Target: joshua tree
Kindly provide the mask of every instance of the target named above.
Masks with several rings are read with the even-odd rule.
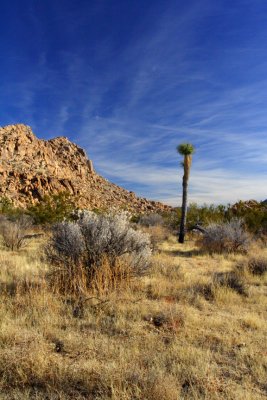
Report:
[[[193,145],[188,143],[183,143],[185,144],[180,144],[177,148],[178,153],[184,156],[184,160],[182,163],[183,169],[184,167],[183,184],[183,190],[182,207],[182,211],[180,227],[179,238],[179,243],[184,243],[185,233],[186,220],[187,212],[187,194],[188,184],[190,169],[192,161],[192,155],[194,152],[194,147]]]

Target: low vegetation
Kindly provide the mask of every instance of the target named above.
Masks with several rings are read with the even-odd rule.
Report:
[[[253,275],[257,275],[261,276],[265,274],[267,271],[267,257],[260,254],[261,255],[253,255],[249,257],[244,259],[240,262],[237,264],[236,269],[239,271],[244,273],[247,272]]]
[[[243,252],[247,252],[250,244],[250,238],[249,234],[245,231],[243,220],[235,218],[227,222],[219,223],[212,223],[203,229],[203,234],[200,240],[200,244],[204,250],[210,253],[220,253]]]
[[[151,255],[150,240],[149,235],[140,231],[134,229],[130,226],[129,217],[126,212],[118,214],[111,214],[99,215],[92,212],[89,212],[76,222],[64,222],[57,224],[53,227],[52,236],[45,248],[46,258],[54,268],[51,275],[54,281],[54,286],[58,289],[62,289],[64,293],[69,292],[81,294],[89,287],[95,279],[96,275],[99,276],[99,271],[105,266],[105,275],[112,273],[113,275],[115,270],[121,277],[131,275],[140,275],[147,269]]]
[[[190,203],[187,212],[187,227],[189,231],[197,225],[206,226],[212,223],[225,223],[234,218],[242,219],[247,230],[254,235],[258,236],[267,234],[267,202],[259,202],[253,201],[243,202],[241,201],[233,205],[230,204],[226,205],[202,205],[200,206],[195,203]],[[169,213],[165,214],[165,218],[169,225],[176,229],[178,229],[182,214],[181,209],[177,209],[175,213]]]
[[[0,313],[1,317],[0,340],[0,399],[7,400],[69,400],[73,399],[124,400],[169,400],[190,399],[259,400],[267,397],[266,375],[267,371],[266,344],[267,275],[266,270],[267,250],[262,241],[257,240],[244,252],[239,251],[246,241],[226,252],[213,246],[207,253],[192,238],[183,244],[178,244],[177,239],[162,223],[144,227],[139,224],[130,224],[127,215],[95,214],[89,213],[77,220],[60,222],[42,236],[37,235],[23,248],[7,248],[2,241],[0,252]],[[164,230],[158,237],[157,244],[151,256],[149,239],[145,232]],[[234,227],[242,229],[241,236],[246,233],[243,226],[238,224]]]
[[[145,214],[140,217],[139,222],[142,226],[148,227],[157,226],[161,226],[165,223],[164,222],[163,216],[157,213],[151,213],[149,214]]]
[[[67,192],[63,192],[53,195],[47,195],[36,204],[28,207],[27,213],[33,218],[35,224],[43,224],[41,225],[49,224],[53,224],[59,222],[63,220],[68,220],[72,219],[72,214],[75,209],[75,199]]]
[[[2,237],[2,242],[5,247],[11,250],[18,250],[25,246],[27,242],[27,233],[32,226],[32,222],[29,216],[21,214],[15,218],[10,216],[8,217],[2,215],[0,219],[0,233]]]

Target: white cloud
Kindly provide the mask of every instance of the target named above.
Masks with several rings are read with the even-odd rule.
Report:
[[[193,165],[190,178],[189,187],[189,202],[206,203],[232,203],[242,199],[249,199],[264,200],[267,196],[266,188],[267,186],[267,177],[265,178],[249,175],[234,174],[229,171],[221,169],[207,170],[201,170]],[[134,163],[119,163],[112,160],[102,160],[96,166],[99,170],[112,179],[119,180],[129,189],[133,186],[142,186],[141,192],[137,192],[141,196],[147,196],[174,206],[181,203],[182,187],[182,169],[176,168],[155,168]]]

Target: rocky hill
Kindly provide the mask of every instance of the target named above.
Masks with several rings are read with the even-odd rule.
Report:
[[[231,210],[235,213],[238,214],[238,212],[242,212],[240,211],[246,212],[254,210],[258,210],[267,208],[267,201],[258,202],[258,201],[251,199],[253,200],[241,201],[240,201],[231,206]]]
[[[16,206],[24,207],[37,202],[46,194],[56,194],[66,190],[77,198],[77,207],[89,209],[99,208],[101,209],[114,208],[118,209],[122,208],[134,212],[153,212],[166,210],[171,208],[158,202],[138,197],[134,194],[110,182],[95,172],[92,161],[88,159],[84,150],[71,142],[65,137],[58,137],[48,141],[38,139],[33,133],[30,127],[22,124],[16,124],[0,128],[0,195],[10,198]]]

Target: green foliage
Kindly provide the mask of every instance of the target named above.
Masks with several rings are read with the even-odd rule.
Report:
[[[233,208],[230,208],[229,213],[230,216],[235,216],[243,219],[249,231],[256,233],[267,233],[267,204],[263,202],[262,203],[252,202],[253,203],[239,201]]]
[[[141,218],[141,214],[134,214],[136,215],[132,215],[130,219],[130,222],[134,224],[140,223],[139,222]]]
[[[61,192],[61,193],[54,195],[49,196],[47,195],[37,204],[28,208],[28,214],[32,216],[33,219],[36,224],[50,224],[62,221],[65,219],[69,220],[73,217],[71,215],[75,208],[75,199],[67,192]]]
[[[189,143],[184,143],[177,146],[177,152],[182,155],[190,155],[194,153],[195,149],[193,145]]]
[[[12,201],[8,198],[4,196],[0,198],[0,210],[1,214],[6,214],[10,212],[14,208],[13,205]]]
[[[96,214],[99,215],[103,215],[108,213],[108,209],[104,208],[99,208],[95,207],[91,210]]]
[[[188,227],[191,228],[197,224],[204,225],[211,223],[219,223],[225,221],[227,218],[228,207],[223,205],[209,205],[205,204],[199,207],[196,203],[191,203],[188,208],[187,220],[188,222]]]
[[[187,226],[189,230],[197,224],[202,225],[206,225],[212,222],[221,222],[226,220],[227,211],[229,206],[220,205],[216,206],[217,205],[205,205],[199,206],[195,203],[191,203],[188,208],[187,213]],[[173,229],[178,230],[180,222],[182,213],[181,208],[177,208],[173,211],[164,213],[163,216],[166,224]]]
[[[177,208],[170,211],[165,211],[161,213],[162,216],[164,221],[164,225],[169,228],[173,230],[177,230],[180,222],[181,216],[181,209],[179,208]]]
[[[267,233],[267,206],[264,202],[260,203],[255,202],[253,206],[248,207],[246,202],[241,201],[233,206],[229,205],[209,205],[205,204],[200,206],[195,203],[190,204],[187,211],[187,229],[190,230],[196,225],[206,226],[211,223],[224,223],[229,221],[234,217],[242,219],[248,231],[254,233]],[[173,229],[178,230],[181,217],[181,208],[177,208],[174,212],[168,212],[163,215],[166,224]]]
[[[5,196],[1,196],[3,197],[0,197],[0,214],[8,216],[11,219],[16,219],[21,216],[24,212],[23,210],[14,206],[12,200]]]

